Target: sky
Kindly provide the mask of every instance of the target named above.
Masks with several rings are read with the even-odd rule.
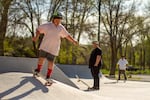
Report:
[[[150,1],[150,0],[135,0],[136,2],[140,3],[138,12],[136,12],[140,15],[143,15],[143,11],[144,5],[146,5],[148,1]],[[81,41],[82,44],[87,44],[91,42],[88,38],[88,35],[84,34],[84,36],[82,36]],[[133,0],[125,0],[128,2],[133,1]],[[97,33],[97,32],[96,31],[96,33]]]
[[[150,2],[149,0],[135,0],[135,1],[140,3],[139,8],[138,14],[141,15],[145,14],[144,13],[144,6],[149,4],[147,3]]]
[[[139,15],[143,15],[144,13],[144,7],[148,2],[149,1],[150,3],[150,0],[134,0],[137,2],[135,3],[139,3],[139,6],[137,7],[139,7],[136,13]],[[80,41],[81,44],[88,44],[92,41],[88,39],[88,35],[86,34],[82,35],[84,36],[80,36],[82,37]],[[134,1],[132,0],[127,0],[127,2]],[[97,33],[97,32],[96,31],[96,33]]]

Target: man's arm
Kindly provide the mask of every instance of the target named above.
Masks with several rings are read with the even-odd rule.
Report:
[[[40,33],[39,30],[36,30],[36,34],[35,37],[32,38],[32,41],[36,42],[36,41],[39,37]]]
[[[126,66],[128,66],[128,61],[126,59]]]
[[[95,64],[94,65],[94,66],[98,66],[98,65],[101,60],[101,56],[99,55],[97,55]]]
[[[74,44],[74,45],[78,45],[78,42],[69,35],[65,38],[68,40]]]

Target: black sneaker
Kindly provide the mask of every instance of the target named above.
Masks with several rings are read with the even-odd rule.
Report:
[[[33,75],[34,76],[38,76],[39,78],[39,73],[38,69],[35,69]]]
[[[99,87],[94,87],[95,90],[99,90]]]
[[[99,90],[99,87],[92,87],[90,88],[88,89],[90,90]]]
[[[124,81],[124,84],[127,80],[126,78]]]
[[[45,85],[47,86],[51,86],[53,82],[50,78],[46,78],[46,82]]]
[[[117,84],[120,80],[121,79],[117,79]]]

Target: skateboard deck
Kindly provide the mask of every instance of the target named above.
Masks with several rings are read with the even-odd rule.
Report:
[[[36,79],[45,86],[50,86],[54,83],[51,82],[49,83],[48,84],[46,80],[39,76],[40,77],[35,76],[34,78]]]
[[[90,90],[91,88],[87,83],[80,79],[78,75],[76,75],[77,81],[82,83],[88,87],[87,90]]]

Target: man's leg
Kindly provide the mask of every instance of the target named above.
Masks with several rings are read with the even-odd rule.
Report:
[[[43,64],[45,60],[45,58],[41,57],[39,57],[37,66],[38,67],[34,70],[39,73],[41,71]]]
[[[97,67],[92,67],[91,70],[93,78],[94,78],[93,89],[99,89],[99,68]]]
[[[125,69],[123,72],[124,76],[124,80],[127,80]]]
[[[95,84],[94,73],[94,69],[92,65],[91,70],[91,74],[93,78],[93,87],[91,88],[93,88]]]
[[[118,80],[120,80],[121,70],[119,70],[118,75]]]
[[[100,81],[99,76],[99,68],[97,67],[94,69],[95,73],[94,77],[95,83],[94,81],[95,84],[94,85],[95,89],[99,89],[99,79]]]
[[[45,60],[46,56],[46,52],[42,50],[40,50],[39,53],[39,57],[37,67],[35,70],[35,72],[38,72],[38,74],[41,70]]]
[[[48,63],[48,67],[47,72],[46,79],[49,79],[51,75],[54,68],[54,66],[55,56],[49,53],[47,56]]]
[[[52,61],[48,61],[48,67],[47,72],[46,79],[49,79],[51,75],[54,68],[54,62]]]

